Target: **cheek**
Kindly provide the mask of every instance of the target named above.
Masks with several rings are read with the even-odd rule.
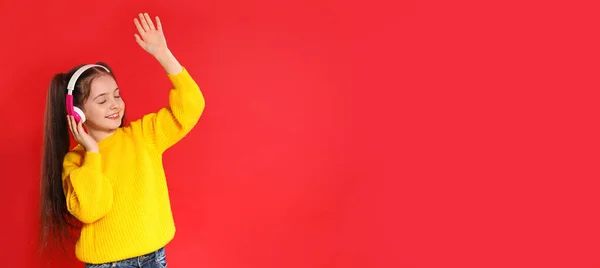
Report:
[[[84,111],[88,117],[93,118],[100,117],[104,117],[105,111],[107,109],[100,104],[96,104],[92,103],[86,107],[86,110]]]
[[[102,110],[100,107],[96,107],[90,111],[90,116],[93,117],[104,117]]]

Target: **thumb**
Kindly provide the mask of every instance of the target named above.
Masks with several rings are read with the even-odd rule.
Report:
[[[146,44],[141,38],[138,34],[134,34],[135,39],[138,44],[139,45],[143,48],[145,49],[146,48]]]

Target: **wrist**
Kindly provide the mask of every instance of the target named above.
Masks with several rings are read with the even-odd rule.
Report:
[[[168,48],[165,49],[153,55],[155,59],[161,63],[162,63],[169,60],[169,59],[173,57],[173,55],[171,52]]]
[[[168,48],[163,51],[154,55],[155,59],[157,60],[167,73],[172,75],[180,73],[183,69],[179,62],[177,60]]]

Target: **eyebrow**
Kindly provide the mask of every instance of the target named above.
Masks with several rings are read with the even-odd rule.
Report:
[[[97,99],[97,98],[106,94],[107,93],[103,93],[101,94],[100,94],[95,97],[94,98],[93,100]],[[115,91],[119,90],[118,86],[114,91]]]

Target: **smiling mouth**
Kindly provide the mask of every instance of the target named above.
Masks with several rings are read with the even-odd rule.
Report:
[[[116,113],[112,114],[108,116],[106,116],[106,118],[111,119],[113,119],[114,120],[119,118],[119,113]]]

